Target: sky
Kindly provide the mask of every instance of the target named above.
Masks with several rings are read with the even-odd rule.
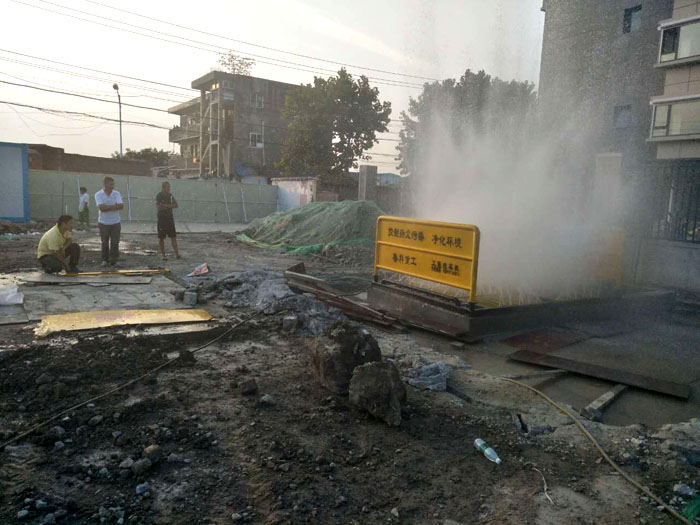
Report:
[[[81,115],[51,115],[35,107],[85,113],[115,119],[119,118],[113,82],[119,84],[123,104],[141,105],[163,110],[198,94],[187,89],[191,82],[217,66],[218,53],[228,50],[257,59],[252,75],[295,84],[312,82],[314,75],[328,77],[344,63],[352,75],[366,74],[380,92],[380,99],[392,102],[392,122],[371,153],[379,171],[396,171],[395,151],[400,127],[400,112],[408,107],[409,98],[418,96],[426,79],[459,78],[466,69],[483,70],[495,77],[538,82],[544,16],[540,0],[361,0],[346,2],[323,0],[211,0],[203,4],[174,0],[120,0],[0,0],[5,25],[0,33],[0,101],[24,104],[35,108],[0,103],[0,142],[45,143],[73,153],[106,156],[119,149],[119,124],[86,118]],[[176,145],[168,142],[168,129],[123,125],[124,150],[151,147],[172,151]],[[177,117],[164,112],[123,106],[122,119],[170,128],[178,122]],[[76,93],[113,102],[109,103],[11,85],[7,82]],[[162,84],[127,79],[119,74]],[[134,33],[149,33],[157,40]],[[176,27],[153,19],[180,25]],[[282,51],[314,58],[295,56]]]

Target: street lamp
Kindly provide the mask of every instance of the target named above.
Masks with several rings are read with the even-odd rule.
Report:
[[[120,158],[123,158],[122,141],[122,118],[121,103],[121,99],[118,86],[115,82],[115,84],[113,84],[113,89],[116,90],[118,98],[119,110],[119,127],[120,147]]]

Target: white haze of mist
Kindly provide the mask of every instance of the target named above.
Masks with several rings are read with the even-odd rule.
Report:
[[[485,129],[480,135],[469,129],[458,143],[449,131],[449,119],[444,115],[432,120],[428,141],[422,145],[418,173],[413,176],[415,216],[427,219],[472,224],[479,227],[481,236],[477,295],[487,293],[490,288],[509,289],[538,297],[568,297],[579,294],[583,286],[598,278],[597,269],[606,234],[618,224],[620,215],[619,178],[606,176],[585,180],[583,162],[592,158],[578,146],[589,142],[585,124],[581,119],[573,120],[557,129],[510,129],[506,126],[499,129]]]

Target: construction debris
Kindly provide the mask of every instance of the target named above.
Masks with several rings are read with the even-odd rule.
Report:
[[[407,396],[405,387],[401,381],[398,369],[394,364],[386,361],[375,361],[358,366],[354,371],[349,386],[349,400],[350,404],[369,413],[375,417],[384,421],[391,426],[399,426],[401,422],[401,407],[406,401]]]
[[[636,493],[620,476],[614,476],[573,422],[536,396],[497,377],[470,369],[460,358],[495,374],[509,373],[536,380],[566,374],[505,361],[506,348],[497,341],[451,345],[448,339],[416,330],[395,331],[397,320],[370,307],[361,294],[371,275],[358,268],[321,279],[295,272],[268,271],[289,266],[291,258],[236,243],[230,235],[183,238],[183,253],[196,253],[199,261],[173,261],[173,274],[191,284],[218,322],[72,332],[37,341],[24,327],[3,326],[0,436],[5,446],[0,467],[4,503],[0,507],[0,522],[61,523],[65,522],[144,523],[158,522],[315,523],[347,522],[474,523],[491,521],[545,523],[588,522],[673,523],[656,501]],[[616,463],[679,511],[691,501],[700,454],[697,422],[671,425],[655,433],[658,422],[620,427],[588,421],[584,423]],[[57,309],[181,307],[185,288],[162,276],[143,276],[153,283],[139,286],[23,286],[28,306]],[[350,354],[363,350],[369,363],[347,359],[347,394],[329,394],[309,365],[309,347],[319,345],[331,352],[345,344]],[[566,377],[546,390],[557,402],[584,399],[591,382]],[[506,473],[471,452],[470,442],[478,435],[497,445],[496,450],[507,462]],[[611,422],[641,410],[640,422],[647,423],[649,409],[631,395],[620,398]],[[337,245],[306,262],[311,272],[325,275],[333,270]],[[683,419],[684,403],[654,396],[663,421]],[[2,269],[28,268],[36,261],[32,250],[22,259],[11,250],[14,259]],[[206,259],[219,273],[186,278],[193,266]],[[161,264],[140,254],[124,264],[144,268]],[[232,336],[226,336],[226,328],[251,315],[257,316]],[[139,377],[123,394],[95,398]],[[533,342],[533,350],[554,349],[547,339]],[[156,248],[156,237],[141,237],[142,248]],[[365,327],[345,321],[345,312],[368,323]],[[366,282],[338,285],[349,273]],[[95,244],[84,255],[100,263]],[[28,436],[23,433],[44,420],[48,423]],[[169,362],[173,363],[156,374],[141,376]],[[682,341],[697,340],[689,330]],[[58,276],[67,283],[84,279]],[[129,294],[131,303],[114,301]]]
[[[259,270],[253,271],[232,273],[220,278],[211,278],[199,284],[204,300],[211,300],[217,297],[226,301],[225,306],[232,308],[250,307],[256,309],[264,309],[272,313],[283,310],[291,310],[297,317],[297,334],[302,335],[318,335],[326,331],[332,322],[340,318],[341,314],[337,309],[328,307],[323,303],[317,300],[310,294],[298,294],[291,290],[282,273]]]
[[[186,275],[189,277],[204,275],[210,273],[211,271],[208,264],[206,263],[202,263],[194,268],[193,271]]]
[[[22,304],[24,300],[24,295],[18,291],[18,287],[15,285],[7,285],[3,286],[0,286],[0,306],[5,306]]]
[[[447,378],[452,369],[459,368],[469,370],[471,366],[459,359],[460,363],[456,364],[448,364],[444,361],[440,361],[428,364],[418,368],[405,371],[402,380],[412,386],[423,389],[442,392],[447,390]]]
[[[325,336],[313,340],[309,347],[309,354],[312,370],[321,384],[330,391],[337,394],[344,394],[348,392],[351,378],[356,367],[369,362],[381,361],[381,352],[376,341],[366,328],[350,321],[345,320],[336,322],[328,331]]]

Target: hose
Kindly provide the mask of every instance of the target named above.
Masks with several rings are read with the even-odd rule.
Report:
[[[684,517],[666,503],[624,472],[609,456],[604,450],[595,438],[570,411],[553,400],[548,396],[539,390],[522,382],[504,377],[499,378],[503,380],[523,387],[533,392],[545,400],[561,412],[570,418],[581,431],[596,448],[604,459],[628,482],[640,491],[652,499],[670,513],[674,518],[687,525],[693,525],[693,523]]]

